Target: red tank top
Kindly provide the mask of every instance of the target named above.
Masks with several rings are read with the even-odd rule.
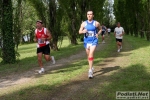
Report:
[[[36,36],[38,43],[38,45],[36,46],[41,47],[46,46],[47,42],[46,44],[46,41],[44,41],[40,38],[44,37],[42,38],[47,38],[49,36],[47,36],[45,31],[44,33],[44,29],[46,28],[42,28],[42,30],[40,30],[36,29]]]

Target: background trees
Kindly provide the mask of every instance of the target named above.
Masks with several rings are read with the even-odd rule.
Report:
[[[116,21],[122,22],[121,23],[122,25],[125,29],[127,34],[129,34],[136,37],[141,36],[139,37],[144,38],[145,35],[146,37],[147,38],[145,39],[150,40],[150,31],[149,33],[150,25],[150,17],[149,19],[150,13],[150,0],[114,0],[114,13]]]
[[[67,36],[70,41],[70,44],[74,45],[78,45],[78,40],[84,36],[78,34],[79,27],[82,22],[82,21],[86,20],[86,11],[89,9],[93,10],[94,14],[94,18],[102,24],[113,29],[113,26],[115,26],[115,20],[121,22],[122,26],[125,28],[126,34],[129,34],[137,37],[139,36],[142,38],[146,37],[147,40],[150,40],[150,30],[149,32],[150,24],[150,0],[6,0],[0,0],[0,22],[3,24],[0,24],[0,41],[1,47],[0,51],[2,55],[1,55],[4,61],[4,62],[8,63],[15,62],[15,47],[17,48],[20,43],[28,42],[32,42],[35,28],[35,22],[39,19],[43,21],[45,26],[51,31],[53,38],[50,45],[53,50],[59,50],[59,48],[58,43],[62,41],[64,36]],[[29,41],[25,41],[23,37],[27,36],[28,40]],[[9,58],[5,56],[10,55],[10,58]],[[10,48],[6,50],[9,46]]]
[[[2,48],[2,52],[3,50],[2,54],[3,62],[6,63],[14,63],[16,59],[14,47],[15,45],[13,39],[13,15],[12,11],[13,13],[12,5],[12,1],[10,0],[3,0],[2,3],[2,14],[1,19],[2,19],[1,23],[2,27],[1,25],[2,39],[3,43]]]

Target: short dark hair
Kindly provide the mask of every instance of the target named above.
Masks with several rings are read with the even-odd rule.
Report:
[[[36,23],[38,22],[42,24],[43,24],[42,20],[37,20]]]
[[[93,10],[89,9],[88,11],[87,9],[87,12],[92,11],[93,15],[94,15],[94,14]]]
[[[120,24],[120,22],[117,22],[117,24]]]

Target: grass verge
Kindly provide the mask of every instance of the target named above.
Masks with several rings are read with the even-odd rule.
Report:
[[[49,98],[51,94],[55,92],[60,87],[64,84],[65,84],[70,81],[69,80],[74,78],[81,74],[82,73],[86,71],[87,71],[87,60],[86,58],[84,59],[80,59],[80,60],[69,65],[65,66],[62,68],[47,72],[47,74],[41,75],[37,75],[36,78],[32,79],[33,80],[27,83],[29,84],[21,84],[18,86],[14,86],[7,88],[2,92],[0,94],[0,99],[11,100],[45,100]],[[109,44],[109,42],[111,42],[115,43],[114,40],[114,38],[109,38],[108,41],[108,45],[105,46],[100,52],[96,52],[95,60],[95,64],[99,62],[99,61],[103,61],[105,58],[109,56],[111,52],[109,51],[113,51],[115,47],[115,45],[113,45]],[[75,49],[74,47],[71,48]],[[77,46],[76,49],[78,48]]]
[[[19,46],[18,52],[20,53],[20,57],[18,61],[14,64],[2,64],[1,62],[0,67],[0,77],[11,74],[16,73],[21,73],[25,71],[29,70],[33,68],[38,67],[37,59],[36,50],[36,43],[31,43],[33,44],[27,44]],[[81,50],[83,50],[83,47],[81,42],[80,41],[78,45],[70,45],[70,43],[68,39],[66,37],[63,41],[63,43],[60,49],[60,51],[55,51],[51,50],[51,55],[54,55],[56,60],[64,57],[67,57],[80,51]],[[43,62],[45,63],[46,62],[43,58]]]
[[[120,62],[116,62],[116,64],[121,68],[116,71],[110,72],[110,74],[104,75],[100,75],[94,79],[92,80],[92,84],[95,84],[90,87],[83,87],[87,89],[85,90],[87,91],[76,92],[71,96],[73,97],[68,97],[72,100],[115,100],[116,98],[116,91],[149,91],[150,87],[150,70],[149,66],[150,64],[149,57],[150,59],[149,52],[150,49],[149,42],[142,39],[129,36],[125,36],[124,39],[124,44],[123,51],[119,54],[115,53],[116,51],[115,39],[111,36],[108,43],[101,51],[95,53],[95,64],[101,62],[106,58],[109,58],[113,53],[118,55],[114,56],[115,57],[121,57],[122,61]],[[81,60],[80,60],[69,65],[65,66],[62,68],[47,72],[47,74],[42,75],[38,75],[27,84],[22,84],[18,86],[14,86],[9,88],[7,88],[0,93],[0,99],[9,100],[47,100],[51,99],[51,95],[52,96],[56,94],[53,94],[59,92],[59,88],[65,86],[65,84],[69,83],[72,78],[72,80],[82,73],[86,71],[87,71],[87,63],[86,58]],[[62,95],[66,96],[65,91]],[[85,80],[81,81],[84,82]]]
[[[93,82],[94,85],[91,86],[87,88],[84,92],[82,91],[76,94],[72,97],[73,99],[74,100],[116,100],[116,91],[149,91],[150,89],[150,66],[149,68],[150,62],[150,53],[149,55],[150,47],[150,43],[144,39],[129,36],[125,36],[124,39],[124,44],[122,52],[121,52],[115,56],[112,57],[120,57],[118,58],[122,60],[118,60],[121,62],[116,62],[116,66],[117,64],[119,67],[119,69],[115,71],[110,71],[111,68],[110,67],[108,72],[103,75],[102,74],[97,77],[96,78]],[[144,99],[137,99],[140,100],[146,100]],[[128,99],[122,99],[125,100],[130,100]]]

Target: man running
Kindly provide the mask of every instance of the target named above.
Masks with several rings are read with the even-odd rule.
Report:
[[[102,35],[101,33],[102,39],[102,43],[105,43],[105,39],[104,41],[105,37],[104,39],[105,35],[105,34],[107,30],[105,26],[103,24],[102,27]]]
[[[50,52],[49,41],[52,37],[50,32],[47,28],[43,27],[43,22],[40,20],[39,19],[36,23],[36,28],[34,37],[34,41],[37,42],[37,51],[38,63],[41,69],[40,71],[39,69],[39,73],[43,73],[45,71],[43,67],[42,58],[42,57],[44,53],[44,57],[46,61],[51,61],[51,59],[54,65],[55,63],[55,61],[54,56],[50,56]]]
[[[89,78],[93,78],[93,69],[94,71],[93,64],[94,56],[94,52],[98,43],[98,35],[101,34],[101,28],[100,23],[94,20],[93,19],[94,16],[93,11],[89,10],[88,12],[87,10],[87,19],[89,19],[83,22],[82,23],[79,30],[79,34],[84,34],[84,46],[87,54],[89,66],[88,76]],[[97,30],[98,28],[98,32]]]
[[[118,49],[117,52],[121,52],[120,51],[122,48],[122,42],[124,31],[123,26],[122,28],[119,21],[117,24],[117,26],[114,31],[115,37],[116,37],[116,41]]]

